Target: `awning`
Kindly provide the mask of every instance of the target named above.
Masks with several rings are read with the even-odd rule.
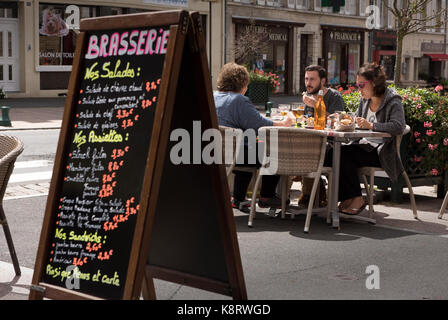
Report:
[[[432,60],[433,61],[448,61],[448,54],[424,54],[425,56],[429,56]]]

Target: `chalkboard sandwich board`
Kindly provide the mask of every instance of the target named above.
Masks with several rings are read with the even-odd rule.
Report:
[[[224,170],[221,165],[175,166],[169,160],[170,132],[177,127],[188,127],[196,119],[202,122],[203,129],[217,128],[217,123],[199,18],[199,14],[178,10],[86,19],[81,21],[62,125],[36,260],[29,299],[126,299],[155,298],[153,278],[159,278],[229,295],[237,299],[245,299],[246,295],[241,263]],[[195,234],[205,233],[190,221],[203,220],[210,232],[219,236],[194,239]],[[184,200],[182,208],[169,205],[180,189]],[[209,207],[197,206],[195,199],[187,197],[203,193]],[[185,230],[179,233],[178,226],[172,219],[185,222]],[[206,259],[207,263],[197,265],[211,248],[214,254]],[[204,176],[193,184],[186,180],[197,174]],[[199,245],[202,239],[212,243]]]

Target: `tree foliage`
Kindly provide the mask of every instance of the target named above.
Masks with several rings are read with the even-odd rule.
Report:
[[[388,11],[392,13],[395,18],[396,23],[397,41],[397,52],[395,69],[394,80],[396,86],[400,84],[403,43],[404,38],[408,35],[420,32],[426,29],[436,29],[440,28],[444,25],[446,17],[446,8],[437,11],[431,10],[428,12],[427,8],[434,0],[393,0],[391,7],[388,0],[381,0]]]

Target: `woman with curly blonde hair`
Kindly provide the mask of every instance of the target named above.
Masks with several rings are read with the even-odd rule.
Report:
[[[252,129],[258,132],[259,127],[270,126],[281,126],[290,127],[293,123],[292,118],[287,117],[282,121],[273,121],[262,116],[248,98],[244,96],[248,88],[250,79],[248,71],[245,67],[232,62],[223,66],[217,80],[217,87],[218,91],[214,92],[214,97],[219,124],[223,126],[245,130]],[[259,206],[264,207],[281,207],[281,200],[275,196],[275,190],[280,177],[276,176],[263,176],[261,195],[259,202]],[[238,208],[240,203],[246,200],[247,189],[252,178],[252,173],[235,170],[234,188],[232,202],[233,208]],[[247,160],[247,155],[251,152],[256,152],[257,145],[251,145],[249,141],[245,141],[244,149],[244,166],[250,165]],[[261,163],[257,162],[255,165],[259,167]]]

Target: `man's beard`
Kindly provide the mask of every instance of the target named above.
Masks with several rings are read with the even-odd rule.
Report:
[[[311,92],[308,91],[308,89],[307,87],[307,92],[312,95],[314,95],[318,94],[318,93],[322,88],[322,87],[320,84],[316,89]]]

